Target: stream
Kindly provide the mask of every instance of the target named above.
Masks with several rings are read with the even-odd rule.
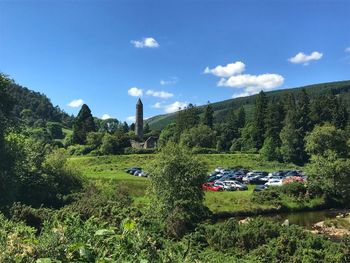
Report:
[[[328,210],[313,211],[291,212],[277,214],[269,215],[263,215],[262,217],[271,219],[277,222],[283,223],[286,219],[288,219],[290,225],[295,224],[293,225],[298,225],[306,229],[307,229],[311,230],[314,224],[327,219],[331,219],[336,217],[339,213],[345,212],[346,211],[335,209],[326,209]]]

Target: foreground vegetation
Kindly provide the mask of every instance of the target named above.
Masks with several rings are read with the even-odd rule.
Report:
[[[244,154],[222,155],[197,155],[193,153],[212,149],[198,148],[193,143],[203,130],[211,129],[212,119],[209,111],[202,125],[184,128],[184,134],[172,134],[183,138],[179,141],[168,140],[156,155],[139,155],[69,158],[69,154],[85,154],[89,152],[93,155],[122,153],[133,131],[126,131],[127,126],[116,122],[116,131],[106,130],[97,132],[90,109],[85,105],[74,122],[70,143],[79,143],[83,145],[72,145],[66,149],[57,141],[28,132],[28,127],[23,126],[12,113],[16,100],[4,92],[14,83],[0,74],[0,262],[34,262],[38,263],[57,262],[340,262],[350,262],[349,238],[341,238],[337,244],[320,235],[315,235],[294,226],[282,226],[276,223],[258,218],[242,224],[233,219],[216,226],[213,213],[232,211],[241,212],[251,211],[260,212],[264,210],[279,208],[298,209],[306,207],[312,208],[324,203],[330,206],[346,206],[350,197],[350,162],[347,158],[349,153],[346,133],[336,125],[326,124],[318,125],[305,137],[298,137],[305,148],[297,150],[311,158],[308,164],[308,184],[294,183],[252,194],[252,188],[245,192],[223,193],[204,193],[201,188],[206,179],[206,173],[218,166],[239,166],[270,171],[293,167],[286,164],[264,161],[258,155]],[[128,175],[122,170],[132,166],[143,166],[151,174],[148,179]],[[274,156],[276,147],[270,147],[272,141],[261,133],[260,139],[265,139],[262,156]],[[180,124],[187,124],[186,120],[194,111],[190,108],[179,115]],[[54,135],[60,132],[55,123],[41,123]],[[230,130],[238,128],[225,123],[223,132],[231,136]],[[200,136],[201,142],[208,142],[208,138]],[[287,135],[294,135],[289,128]]]

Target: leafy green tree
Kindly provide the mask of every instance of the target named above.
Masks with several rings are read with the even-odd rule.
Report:
[[[33,140],[41,142],[45,144],[47,144],[51,143],[53,138],[52,137],[48,130],[49,129],[41,128],[32,128],[34,129],[28,128],[26,132]]]
[[[151,193],[153,200],[152,214],[157,216],[160,221],[164,223],[164,227],[167,234],[175,238],[179,238],[197,223],[205,214],[206,209],[203,203],[204,199],[204,195],[201,186],[205,181],[206,166],[186,149],[174,143],[168,143],[157,156],[148,169],[150,173],[151,185]]]
[[[204,115],[202,121],[203,124],[209,126],[207,127],[213,128],[214,118],[214,111],[212,107],[209,103],[208,101],[208,104],[205,109],[204,111]]]
[[[176,138],[177,126],[175,123],[173,123],[168,125],[161,131],[158,142],[158,147],[162,148],[163,147],[170,141],[175,141]]]
[[[104,134],[102,141],[102,144],[100,148],[101,152],[106,155],[113,154],[119,154],[123,153],[124,149],[125,148],[130,146],[130,138],[125,134],[124,133],[122,129],[116,131],[113,135],[107,134],[109,133]]]
[[[183,133],[182,134],[180,138],[180,142],[181,144],[190,148],[199,147],[207,148],[211,148],[215,146],[215,137],[216,137],[214,132],[209,126],[205,125],[199,125],[189,130],[187,130]]]
[[[0,74],[0,192],[2,193],[0,196],[0,209],[10,203],[14,198],[16,191],[16,179],[13,175],[13,172],[16,155],[11,156],[10,150],[6,144],[5,139],[5,135],[10,122],[10,113],[14,104],[12,99],[7,95],[5,91],[7,86],[11,84],[11,81],[4,75]]]
[[[313,155],[324,156],[328,155],[328,152],[331,151],[339,157],[347,157],[349,150],[347,143],[347,139],[344,131],[337,128],[329,124],[322,125],[324,126],[319,125],[315,126],[312,132],[305,137],[306,145],[306,150],[309,155]]]
[[[122,125],[119,120],[115,119],[116,118],[100,119],[95,117],[94,120],[96,126],[96,130],[100,132],[107,132],[111,134],[113,133]]]
[[[79,144],[85,144],[86,142],[86,137],[89,132],[95,132],[96,128],[95,123],[93,117],[89,108],[86,104],[83,104],[81,109],[79,113],[74,122],[73,129],[73,142]]]
[[[63,139],[64,137],[64,135],[62,129],[62,125],[60,123],[54,122],[48,122],[47,125],[47,129],[50,136],[54,139]]]
[[[274,139],[270,137],[267,137],[264,142],[264,144],[262,148],[260,149],[260,153],[265,160],[270,161],[280,160],[279,148],[278,147]]]
[[[255,126],[254,123],[250,122],[251,123],[247,123],[245,127],[241,129],[241,135],[240,142],[241,150],[245,152],[256,152],[258,151],[258,147],[257,142],[258,141],[257,137],[259,136]]]
[[[332,151],[328,151],[326,155],[313,155],[311,158],[311,163],[307,168],[308,178],[309,184],[311,189],[321,188],[322,192],[326,199],[328,203],[334,204],[335,203],[340,203],[346,206],[349,206],[350,194],[350,160],[346,159],[341,159],[336,152]]]
[[[91,146],[92,146],[93,149],[97,149],[98,148],[102,145],[102,141],[104,136],[104,133],[100,132],[91,132],[87,134],[87,144]]]

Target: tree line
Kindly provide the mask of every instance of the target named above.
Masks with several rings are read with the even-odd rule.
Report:
[[[246,152],[259,152],[269,161],[275,160],[300,164],[307,162],[309,158],[305,150],[305,138],[316,126],[328,123],[348,134],[348,121],[349,115],[345,103],[338,97],[331,93],[321,94],[311,99],[304,88],[297,94],[290,93],[280,97],[267,97],[265,92],[261,91],[256,98],[254,109],[253,118],[248,121],[246,115],[246,111],[243,106],[236,110],[232,110],[222,123],[214,123],[214,112],[211,105],[207,105],[201,118],[199,116],[197,107],[191,104],[185,109],[178,112],[176,122],[167,126],[160,134],[160,146],[164,145],[170,140],[203,151],[214,148],[218,152],[233,152],[237,151]]]

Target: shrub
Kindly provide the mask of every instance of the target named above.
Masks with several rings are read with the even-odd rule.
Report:
[[[299,182],[294,182],[286,184],[285,184],[280,187],[279,190],[283,193],[289,196],[294,197],[298,197],[303,196],[306,194],[306,190],[307,190],[304,184]]]
[[[157,149],[138,149],[129,147],[124,149],[124,154],[152,154],[157,152]]]
[[[78,156],[85,155],[89,154],[93,149],[93,147],[84,145],[72,145],[67,148],[69,154],[72,155]]]
[[[89,184],[86,188],[84,192],[79,195],[76,201],[65,207],[62,211],[63,215],[71,213],[75,213],[79,215],[82,220],[88,220],[91,216],[110,223],[114,225],[119,225],[123,219],[127,217],[131,213],[130,207],[132,200],[125,190],[119,187],[108,193],[99,189],[93,184]]]
[[[260,192],[254,192],[254,194],[252,196],[252,201],[258,203],[262,204],[264,203],[268,203],[278,205],[282,204],[281,203],[281,192],[279,189],[279,187],[272,187]]]
[[[219,152],[219,151],[213,148],[208,148],[196,147],[192,149],[192,153],[195,154],[218,154]]]
[[[31,207],[20,203],[14,203],[10,209],[10,213],[11,219],[17,222],[23,222],[27,225],[36,229],[39,234],[42,228],[42,227],[45,220],[49,220],[54,212],[50,209],[44,208],[40,208],[36,209]]]

